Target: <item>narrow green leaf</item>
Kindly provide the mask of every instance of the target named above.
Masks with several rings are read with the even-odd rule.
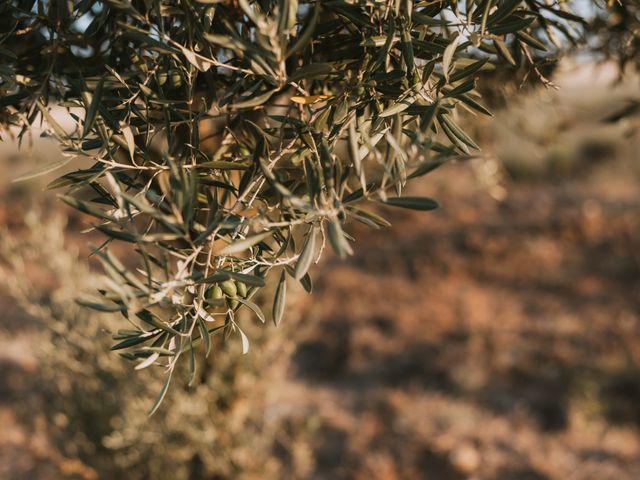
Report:
[[[410,179],[419,177],[424,175],[438,168],[445,163],[445,159],[435,159],[437,160],[430,161],[423,163],[414,170],[408,177]]]
[[[253,275],[246,274],[224,270],[220,270],[221,273],[226,273],[229,277],[246,284],[249,286],[263,287],[266,284],[263,278]]]
[[[67,138],[67,135],[65,131],[55,120],[48,110],[39,100],[36,105],[37,105],[48,125],[53,128],[54,132],[63,140]]]
[[[119,240],[127,242],[134,243],[138,241],[138,237],[128,232],[120,230],[116,230],[106,227],[102,225],[97,225],[95,228],[103,233],[109,237]]]
[[[523,31],[520,31],[515,34],[520,40],[529,45],[541,51],[548,51],[547,46],[542,42],[528,33]]]
[[[466,104],[473,109],[479,112],[488,116],[493,116],[493,114],[485,107],[476,101],[468,95],[464,94],[457,98]]]
[[[94,124],[97,117],[98,110],[102,100],[102,95],[105,78],[103,75],[97,85],[96,88],[90,96],[91,100],[90,104],[86,108],[86,113],[85,118],[83,124],[83,128],[82,137],[85,137],[91,130]]]
[[[387,205],[409,209],[416,210],[424,211],[428,211],[433,210],[439,207],[439,204],[434,200],[430,198],[426,197],[410,197],[398,197],[388,198],[386,202],[383,202]]]
[[[516,62],[511,53],[509,49],[501,38],[494,38],[493,42],[495,47],[502,57],[506,59],[511,65],[516,66]]]
[[[310,79],[328,75],[333,71],[333,66],[329,63],[322,63],[312,63],[304,66],[295,70],[291,75],[288,80],[288,82],[297,82],[297,81]]]
[[[194,346],[192,338],[189,338],[189,375],[188,386],[191,387],[196,379],[197,367],[197,363],[196,359]]]
[[[152,346],[153,347],[144,347],[146,351],[154,353],[157,353],[162,356],[175,356],[176,352],[175,351],[160,347],[156,347]]]
[[[145,336],[146,335],[141,335],[137,337],[133,337],[125,340],[112,346],[110,350],[114,351],[127,348],[138,345],[145,342],[149,340],[155,336],[160,333],[159,331],[154,334]]]
[[[484,67],[487,63],[489,59],[485,58],[472,63],[469,65],[459,70],[457,70],[452,74],[450,76],[450,82],[455,82],[464,78],[472,75]]]
[[[307,272],[306,276],[305,274],[300,281],[300,283],[308,294],[312,292],[312,281],[310,276]],[[294,275],[294,270],[291,266],[287,265],[285,265],[285,270],[292,278]]]
[[[350,156],[357,175],[360,175],[361,171],[362,160],[359,153],[358,136],[355,125],[355,120],[352,120],[349,124],[348,136],[349,146],[349,152]]]
[[[470,79],[467,81],[462,83],[456,87],[451,90],[446,92],[446,97],[455,97],[467,93],[475,88],[475,79]]]
[[[241,328],[237,327],[238,330],[241,337],[242,347],[242,353],[243,355],[249,352],[249,347],[250,347],[248,338]]]
[[[234,299],[250,308],[257,316],[262,323],[266,322],[265,316],[259,306],[257,305],[253,302],[240,296],[238,296]]]
[[[161,320],[152,313],[147,310],[142,310],[136,313],[137,317],[155,327],[175,335],[181,335],[181,333],[177,331],[167,323]]]
[[[134,136],[130,126],[125,126],[127,127],[122,128],[122,133],[125,139],[127,145],[127,149],[129,153],[131,161],[134,162],[135,144]]]
[[[475,149],[480,150],[480,147],[447,115],[441,115],[439,118],[444,125],[449,128],[454,135],[465,144]]]
[[[21,182],[35,178],[40,176],[45,175],[62,167],[67,164],[72,160],[72,157],[65,157],[59,160],[48,164],[24,174],[12,180],[13,183]]]
[[[356,219],[374,228],[390,227],[392,224],[382,217],[374,213],[364,209],[353,206],[349,206],[348,209]]]
[[[205,358],[209,356],[211,348],[211,342],[208,330],[203,320],[198,317],[197,322],[200,336],[204,344],[205,352]]]
[[[449,79],[449,70],[451,66],[451,63],[459,42],[460,37],[456,35],[456,37],[446,48],[443,54],[442,67],[445,78],[448,83]]]
[[[237,253],[242,252],[248,249],[262,241],[272,235],[270,231],[268,232],[264,232],[235,242],[230,244],[224,248],[218,253],[221,255],[228,255]]]
[[[157,410],[165,397],[167,393],[172,376],[172,371],[170,371],[165,380],[163,386],[156,399],[149,413],[149,416],[152,416]]]
[[[492,33],[496,35],[505,35],[509,33],[515,33],[519,31],[522,31],[532,24],[535,19],[535,16],[523,17],[516,15],[512,15],[514,16],[509,17],[503,21],[490,27],[489,30]]]
[[[245,100],[242,100],[231,105],[231,108],[238,109],[256,107],[262,105],[268,101],[278,90],[271,90],[266,92]]]
[[[187,60],[198,70],[202,72],[205,72],[215,65],[214,61],[192,51],[186,48],[187,47],[180,46],[181,51]]]
[[[117,219],[104,211],[98,208],[94,207],[88,203],[67,195],[59,195],[59,197],[63,202],[76,209],[82,212],[99,218],[117,223]]]
[[[208,161],[196,165],[196,168],[206,168],[222,170],[247,170],[251,166],[249,163],[243,162],[219,161]]]
[[[272,319],[276,327],[278,327],[283,317],[286,303],[286,278],[285,273],[286,272],[282,271],[276,288],[272,311]]]
[[[313,260],[316,253],[316,235],[315,228],[311,227],[307,236],[294,270],[294,278],[299,281],[307,272]]]
[[[345,236],[341,226],[337,219],[329,219],[327,226],[327,231],[330,242],[334,251],[339,257],[343,259],[353,254],[353,252]]]
[[[112,303],[107,304],[101,303],[87,299],[80,298],[75,300],[78,305],[98,311],[103,312],[118,312],[123,310],[123,308],[120,304]]]
[[[134,369],[137,370],[141,370],[146,368],[152,365],[160,356],[160,354],[156,352],[152,352],[146,359],[137,365]]]
[[[391,105],[380,113],[378,117],[387,117],[392,116],[405,110],[411,106],[417,99],[417,95],[412,95]]]

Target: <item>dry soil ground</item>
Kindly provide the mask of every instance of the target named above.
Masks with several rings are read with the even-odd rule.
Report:
[[[373,233],[357,227],[354,234],[365,243],[349,262],[331,261],[324,267],[314,295],[307,300],[303,317],[306,332],[292,359],[290,387],[285,390],[290,409],[321,416],[323,427],[317,441],[317,478],[442,479],[640,479],[640,236],[640,208],[638,184],[606,180],[603,172],[595,173],[595,183],[588,178],[541,185],[520,185],[500,204],[476,187],[461,166],[440,173],[457,177],[455,188],[434,192],[445,206],[438,214],[394,214],[393,230]]]

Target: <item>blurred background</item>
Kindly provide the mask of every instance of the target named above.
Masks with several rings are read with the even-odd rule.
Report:
[[[0,478],[17,479],[233,479],[550,479],[640,479],[640,115],[634,112],[640,100],[639,77],[631,71],[620,81],[616,65],[566,58],[551,76],[560,89],[539,87],[507,90],[510,107],[494,109],[494,119],[466,119],[483,149],[483,158],[446,165],[413,185],[408,193],[436,197],[443,207],[432,213],[381,210],[394,226],[378,232],[353,223],[348,229],[357,239],[356,255],[343,262],[330,256],[314,269],[314,293],[309,296],[289,285],[295,293],[281,328],[247,325],[252,339],[252,352],[242,357],[238,343],[218,344],[194,389],[175,382],[161,409],[150,420],[146,414],[161,386],[159,371],[134,372],[132,365],[109,351],[111,331],[125,327],[124,320],[79,309],[72,300],[91,287],[97,271],[87,247],[101,238],[81,231],[90,225],[42,188],[60,172],[26,182],[11,183],[12,179],[56,159],[56,146],[34,135],[32,146],[19,152],[9,141],[0,148]]]

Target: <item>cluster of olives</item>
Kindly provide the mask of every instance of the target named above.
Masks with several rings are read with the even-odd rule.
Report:
[[[157,79],[158,85],[162,86],[166,84],[168,79],[169,85],[173,88],[178,88],[182,85],[183,81],[182,76],[178,70],[170,70],[167,72],[162,72],[158,74]]]
[[[235,310],[239,305],[238,297],[245,298],[247,297],[248,293],[247,285],[241,282],[234,280],[227,280],[209,288],[206,292],[206,298],[211,304],[215,305],[221,303],[225,300],[227,305],[232,309]]]

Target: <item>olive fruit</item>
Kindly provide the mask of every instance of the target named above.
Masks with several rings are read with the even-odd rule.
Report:
[[[157,75],[157,79],[158,85],[162,86],[163,85],[166,83],[168,76],[166,72],[162,72]]]
[[[240,303],[236,299],[238,293],[238,289],[236,283],[232,280],[227,280],[221,283],[221,287],[222,291],[226,297],[227,302],[228,306],[232,309],[236,309]]]
[[[223,282],[222,281],[221,288],[222,290],[227,297],[236,297],[238,290],[236,284],[233,280],[227,280]]]
[[[172,70],[170,78],[170,82],[172,87],[177,88],[181,86],[182,84],[182,78],[178,70]]]
[[[236,282],[237,292],[242,298],[246,298],[247,294],[248,293],[246,284],[245,284],[241,282]]]
[[[209,300],[215,300],[222,299],[223,297],[223,292],[220,286],[216,285],[207,290],[205,294],[205,298]]]

